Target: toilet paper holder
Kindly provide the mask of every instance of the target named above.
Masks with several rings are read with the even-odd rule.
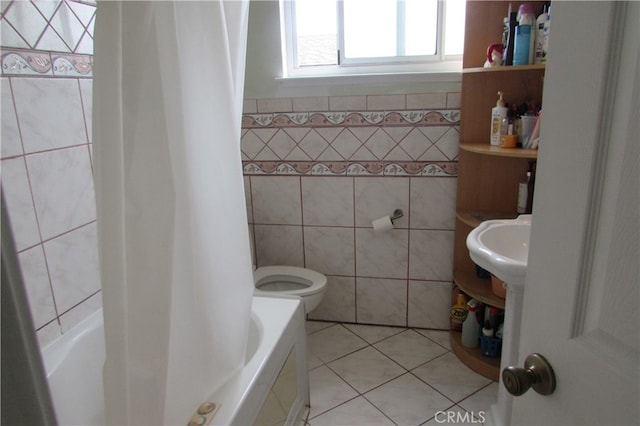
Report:
[[[402,209],[395,209],[390,219],[391,219],[392,223],[396,220],[404,216]]]

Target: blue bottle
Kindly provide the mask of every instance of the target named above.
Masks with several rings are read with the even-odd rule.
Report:
[[[518,25],[515,29],[515,41],[514,50],[513,65],[528,65],[529,63],[531,40],[531,25]]]

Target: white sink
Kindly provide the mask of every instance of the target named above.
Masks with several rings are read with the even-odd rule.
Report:
[[[491,220],[483,222],[468,235],[466,242],[472,260],[478,265],[492,273],[509,285],[516,286],[522,289],[524,285],[527,266],[531,219],[531,215],[522,215],[515,219],[509,220]]]

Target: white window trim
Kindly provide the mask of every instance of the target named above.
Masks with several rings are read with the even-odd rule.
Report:
[[[416,58],[399,62],[394,58],[386,58],[390,63],[368,64],[371,58],[362,61],[340,59],[341,65],[332,65],[305,67],[295,67],[297,47],[293,32],[289,25],[282,25],[282,38],[283,76],[277,79],[283,82],[288,80],[297,81],[289,86],[298,86],[300,82],[308,82],[314,78],[320,78],[327,82],[344,83],[354,82],[373,83],[380,81],[389,82],[390,78],[397,82],[415,82],[460,81],[462,69],[462,55],[443,55],[444,45],[444,32],[441,27],[444,22],[444,2],[440,0],[441,5],[438,9],[438,31],[442,36],[438,37],[437,54],[432,56]],[[281,22],[293,22],[295,13],[295,1],[280,1]],[[339,46],[343,46],[343,41],[339,39]],[[339,49],[342,57],[342,49]]]

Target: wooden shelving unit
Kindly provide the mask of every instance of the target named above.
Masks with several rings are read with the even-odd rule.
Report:
[[[498,90],[503,91],[506,103],[521,103],[525,101],[541,104],[545,65],[507,66],[503,67],[483,68],[488,44],[500,42],[503,18],[507,15],[508,1],[472,1],[467,3],[461,103],[461,132],[458,171],[457,203],[454,250],[454,282],[463,293],[485,303],[505,310],[505,301],[492,293],[490,280],[477,278],[475,265],[469,256],[465,238],[471,230],[485,220],[511,218],[516,218],[518,184],[526,175],[529,163],[537,159],[537,150],[506,149],[489,145],[491,109],[495,106]],[[469,349],[462,346],[459,332],[451,331],[451,345],[458,358],[475,371],[494,380],[498,380],[500,359],[483,357],[479,348]],[[533,2],[539,15],[545,2]],[[521,3],[512,1],[513,10],[517,10]]]

